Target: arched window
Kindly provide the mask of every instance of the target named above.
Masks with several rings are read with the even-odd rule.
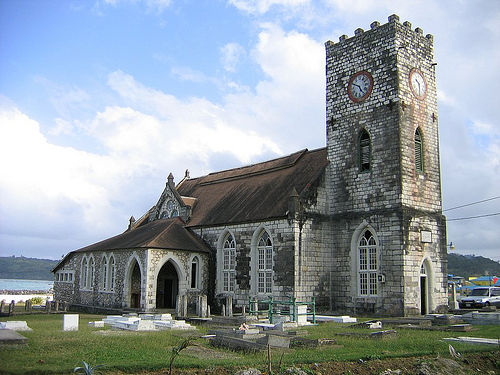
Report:
[[[177,203],[172,199],[168,198],[162,205],[160,209],[160,218],[171,218],[179,216],[179,208]]]
[[[108,273],[109,271],[108,284],[108,288],[111,292],[112,291],[114,290],[115,282],[115,263],[114,258],[112,255],[109,260],[109,268]]]
[[[83,289],[87,288],[88,268],[88,264],[87,259],[85,256],[82,262],[80,277],[81,277],[80,281],[80,285]]]
[[[370,230],[363,231],[363,233],[358,243],[358,264],[359,286],[359,294],[363,296],[373,296],[377,295],[377,280],[378,262],[377,245],[374,237]]]
[[[108,263],[106,257],[103,257],[101,276],[102,278],[102,289],[105,290],[108,288]]]
[[[420,129],[418,127],[415,132],[414,140],[415,156],[415,167],[417,172],[423,172],[424,170],[423,153],[423,141]]]
[[[92,257],[89,262],[89,267],[88,283],[87,288],[91,289],[93,287],[94,279],[94,260]]]
[[[191,263],[191,288],[194,288],[192,289],[198,288],[198,281],[199,265],[199,261],[198,257],[194,257]]]
[[[267,231],[263,231],[259,239],[257,247],[257,293],[272,293],[273,277],[273,247],[271,239]]]
[[[359,167],[361,172],[365,171],[369,171],[371,167],[371,144],[370,137],[367,131],[363,129],[360,134],[359,139]]]
[[[235,239],[229,232],[225,239],[223,244],[222,255],[222,288],[223,292],[233,292],[235,285],[235,277],[236,257]]]

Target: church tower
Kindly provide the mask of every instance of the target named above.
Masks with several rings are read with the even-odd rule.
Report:
[[[373,21],[370,30],[357,29],[353,37],[341,36],[338,43],[326,42],[326,101],[328,168],[326,184],[328,197],[328,207],[333,239],[332,293],[333,309],[394,315],[422,314],[445,310],[447,306],[447,259],[445,218],[442,214],[436,86],[432,35],[424,35],[420,28],[412,29],[410,22],[400,23],[398,15],[391,15],[385,25]]]

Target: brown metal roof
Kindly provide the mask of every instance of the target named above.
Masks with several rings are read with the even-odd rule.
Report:
[[[126,249],[137,248],[158,248],[174,250],[182,250],[202,252],[209,252],[208,247],[190,230],[184,226],[186,225],[179,217],[167,219],[159,219],[143,225],[110,238],[77,250],[78,252]]]
[[[197,198],[188,226],[218,225],[252,221],[257,221],[286,216],[290,194],[294,188],[300,194],[311,185],[322,175],[327,164],[327,158],[326,147],[311,151],[303,150],[284,157],[245,167],[218,172],[197,178],[184,180],[177,188],[181,196]]]

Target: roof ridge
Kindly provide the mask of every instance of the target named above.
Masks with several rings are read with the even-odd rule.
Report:
[[[292,167],[308,152],[308,149],[306,148],[293,153],[276,158],[240,167],[225,170],[211,173],[205,176],[209,181],[204,182],[203,180],[200,184],[201,186],[225,182],[259,175]],[[275,166],[270,166],[266,168],[261,170],[245,172],[234,176],[223,177],[212,179],[210,181],[210,177],[214,177],[219,174],[222,175],[225,173],[241,171],[248,169],[254,168],[267,163],[275,163],[281,160],[285,160],[295,156],[293,160],[288,161],[287,163]]]
[[[309,150],[305,148],[287,155],[285,155],[256,163],[250,164],[243,166],[228,169],[215,172],[212,172],[205,176],[208,176],[220,173],[239,170],[252,167],[271,162],[277,161],[281,159],[284,159],[296,154],[303,154]]]

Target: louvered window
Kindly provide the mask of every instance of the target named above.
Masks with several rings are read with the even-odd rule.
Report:
[[[369,135],[366,130],[363,130],[360,135],[359,140],[359,153],[360,171],[369,171],[371,162],[371,148],[370,139]]]
[[[415,132],[415,167],[417,172],[422,172],[424,171],[423,154],[423,146],[422,137],[419,129],[417,128]]]

